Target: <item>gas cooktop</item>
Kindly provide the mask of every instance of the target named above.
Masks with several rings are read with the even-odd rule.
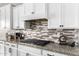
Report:
[[[41,40],[35,39],[29,39],[25,40],[19,42],[31,44],[42,46],[48,45],[47,44],[51,42],[49,41]]]

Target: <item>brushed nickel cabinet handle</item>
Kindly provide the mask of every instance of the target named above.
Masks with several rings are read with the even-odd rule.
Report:
[[[5,44],[8,45],[9,47],[9,44]]]
[[[61,26],[64,27],[64,25]]]
[[[46,56],[56,56],[54,55],[46,54],[48,55]]]
[[[27,53],[26,52],[26,56],[29,56],[31,54]]]
[[[13,47],[15,47],[15,45],[10,45]]]
[[[61,27],[61,25],[58,26]]]
[[[10,49],[9,47],[9,53],[13,52],[12,51],[11,47]]]

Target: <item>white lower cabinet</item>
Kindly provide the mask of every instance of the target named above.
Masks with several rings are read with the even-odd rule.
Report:
[[[4,56],[4,41],[0,41],[0,56]]]
[[[26,55],[25,51],[20,51],[22,50],[18,49],[18,56],[26,56]]]
[[[69,56],[67,55],[55,52],[47,51],[48,50],[43,50],[42,53],[43,56]]]
[[[39,49],[31,47],[20,45],[18,47],[18,56],[40,56],[41,54],[41,49]]]
[[[6,42],[5,45],[5,56],[11,56],[11,48],[10,43]]]
[[[17,49],[15,48],[11,48],[11,56],[17,56]]]
[[[15,44],[10,43],[6,42],[5,45],[5,56],[17,56],[17,45]]]
[[[18,50],[18,56],[33,56],[33,54],[31,54],[31,52],[26,51]]]
[[[0,56],[68,56],[68,55],[60,53],[50,51],[36,48],[24,45],[19,45],[7,42],[4,43],[4,41],[0,41]]]
[[[17,56],[17,50],[18,52],[17,44],[12,44],[11,42],[11,56]]]
[[[39,55],[28,51],[24,51],[18,50],[18,56],[41,56]]]
[[[11,56],[11,48],[6,46],[5,47],[5,56]]]

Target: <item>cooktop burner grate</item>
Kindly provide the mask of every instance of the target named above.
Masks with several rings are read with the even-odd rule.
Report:
[[[51,42],[49,41],[42,40],[32,39],[28,39],[20,42],[24,43],[33,44],[43,46],[47,45],[47,44]]]

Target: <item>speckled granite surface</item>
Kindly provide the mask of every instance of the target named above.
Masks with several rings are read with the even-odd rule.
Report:
[[[31,44],[18,43],[21,45],[29,46],[32,47],[40,49],[46,50],[59,53],[65,54],[71,56],[79,56],[79,47],[72,47],[64,45],[61,45],[53,43],[49,43],[48,45],[44,46],[39,46]]]
[[[48,51],[60,53],[65,54],[71,56],[79,56],[79,47],[72,47],[64,45],[60,45],[55,43],[49,43],[48,45],[44,46],[40,46],[31,44],[23,43],[20,42],[19,44],[22,45],[32,47],[44,50],[48,50]],[[0,40],[0,41],[4,41],[2,40]],[[15,42],[14,44],[16,44]],[[6,42],[6,41],[5,40],[5,42]],[[11,43],[11,42],[10,41],[10,43]]]

